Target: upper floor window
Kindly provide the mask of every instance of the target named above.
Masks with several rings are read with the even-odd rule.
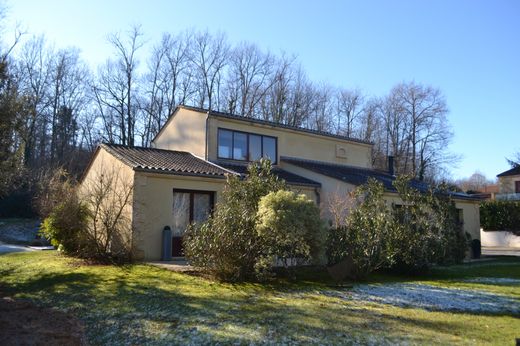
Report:
[[[273,137],[237,131],[218,128],[218,158],[248,161],[252,161],[257,160],[263,157],[269,158],[273,164],[276,164],[277,158],[277,138]]]

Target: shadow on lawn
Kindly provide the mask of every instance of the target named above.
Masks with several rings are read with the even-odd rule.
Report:
[[[226,343],[275,342],[286,336],[288,342],[306,343],[311,342],[330,343],[331,336],[340,342],[349,342],[350,335],[373,334],[389,341],[393,338],[398,339],[407,332],[402,324],[450,334],[455,323],[442,321],[435,322],[413,317],[400,317],[354,306],[348,302],[324,303],[313,291],[299,286],[300,290],[285,290],[278,284],[269,286],[259,285],[234,285],[213,283],[207,280],[176,273],[167,273],[163,270],[138,266],[117,267],[107,267],[112,273],[104,275],[102,268],[98,273],[73,271],[64,273],[53,272],[35,275],[23,281],[15,281],[3,289],[9,294],[21,293],[40,303],[74,311],[86,324],[88,337],[93,344],[151,344],[164,343],[168,344],[203,343]],[[428,342],[417,335],[413,342]],[[314,281],[309,279],[307,285],[312,286]],[[462,328],[463,321],[455,328]],[[11,271],[5,275],[17,275]]]

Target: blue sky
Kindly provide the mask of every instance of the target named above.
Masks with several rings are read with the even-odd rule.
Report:
[[[382,96],[399,82],[412,80],[440,88],[446,97],[450,110],[449,120],[455,134],[450,150],[463,156],[458,167],[452,167],[453,178],[468,176],[478,169],[490,178],[509,168],[504,158],[520,150],[520,1],[513,0],[465,1],[270,1],[178,1],[168,0],[130,1],[111,0],[65,1],[7,0],[10,21],[21,23],[30,33],[43,33],[59,47],[76,46],[81,49],[84,59],[93,65],[104,61],[111,53],[105,39],[108,33],[126,30],[131,24],[141,24],[149,47],[157,41],[163,32],[175,33],[187,29],[199,29],[226,33],[231,42],[249,41],[276,53],[283,52],[296,55],[311,79],[349,88],[358,88],[370,95]]]

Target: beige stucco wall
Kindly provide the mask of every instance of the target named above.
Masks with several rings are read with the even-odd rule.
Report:
[[[78,191],[81,198],[88,200],[90,196],[97,195],[96,189],[99,191],[101,187],[106,185],[100,185],[101,176],[104,176],[105,181],[111,181],[112,193],[104,200],[110,205],[103,205],[107,208],[113,207],[113,204],[124,205],[123,198],[130,194],[127,204],[124,207],[121,219],[127,224],[127,232],[124,233],[121,240],[127,244],[131,244],[133,241],[132,227],[133,217],[133,209],[134,197],[132,192],[134,181],[134,170],[116,158],[105,150],[104,148],[100,147],[91,161],[90,165],[87,169],[86,173],[82,180]]]
[[[171,117],[157,136],[152,143],[151,147],[162,149],[184,151],[190,152],[200,157],[205,157],[206,149],[206,122],[207,114],[202,112],[195,111],[184,108],[179,108]]]
[[[510,176],[500,177],[498,178],[499,188],[499,192],[500,194],[504,194],[515,193],[515,183],[516,181],[520,181],[520,175],[515,175],[517,176]]]
[[[337,163],[363,167],[371,167],[371,145],[365,144],[302,132],[260,124],[253,123],[249,123],[239,120],[211,117],[209,118],[208,149],[208,156],[210,160],[217,160],[217,145],[218,127],[223,128],[248,132],[277,137],[278,147],[278,163],[280,156],[285,156],[327,162]],[[336,154],[341,150],[345,150],[345,157],[341,157]]]
[[[463,214],[464,222],[463,227],[464,231],[470,234],[473,239],[480,239],[480,220],[479,207],[480,203],[478,202],[468,201],[456,200],[456,208],[463,209]]]
[[[350,192],[354,190],[356,186],[310,171],[305,169],[282,161],[281,168],[285,170],[312,180],[321,183],[321,188],[319,188],[319,198],[321,214],[324,219],[328,220],[332,220],[331,205],[336,204],[338,198],[340,199],[346,198]]]
[[[146,260],[160,260],[162,248],[162,232],[165,226],[172,227],[173,209],[173,189],[184,189],[208,191],[215,191],[215,203],[217,202],[225,183],[225,179],[207,178],[183,176],[165,175],[151,174],[136,172],[134,193],[136,200],[134,207],[134,233],[137,235],[136,240],[137,247],[142,257]]]
[[[136,253],[142,258],[146,260],[160,260],[162,248],[162,232],[165,226],[170,226],[172,229],[173,208],[173,189],[183,189],[207,191],[215,191],[215,203],[217,203],[220,197],[226,181],[225,179],[206,178],[183,176],[153,174],[136,172],[134,194],[135,198],[134,209],[134,235],[136,246]],[[314,188],[296,186],[291,189],[297,193],[303,193],[315,202],[315,197]]]

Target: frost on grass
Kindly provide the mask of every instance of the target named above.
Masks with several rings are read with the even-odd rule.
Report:
[[[451,311],[485,313],[505,313],[520,314],[520,301],[513,298],[472,289],[468,289],[448,288],[423,284],[399,283],[378,285],[374,284],[360,285],[348,292],[334,291],[329,291],[325,294],[331,295],[335,295],[341,298],[380,303],[401,307],[407,307],[420,308],[432,311]]]
[[[473,278],[464,280],[465,282],[478,283],[491,284],[520,285],[520,279],[506,278],[484,277],[476,277],[478,278]]]

